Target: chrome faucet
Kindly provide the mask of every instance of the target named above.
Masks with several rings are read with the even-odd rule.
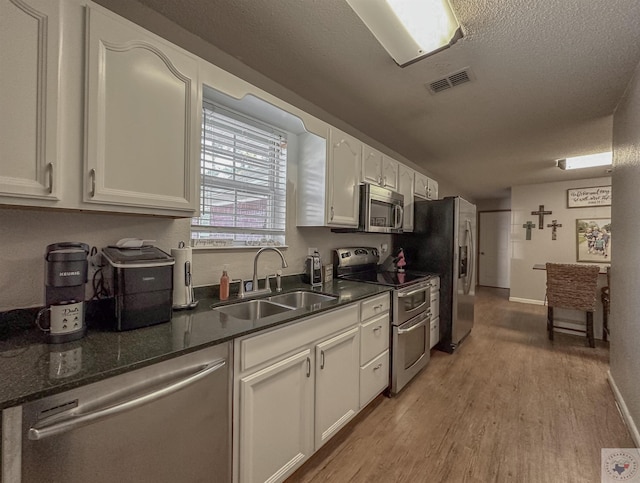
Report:
[[[271,292],[269,284],[269,276],[266,277],[265,282],[266,285],[264,289],[260,290],[258,286],[258,278],[257,271],[258,259],[261,254],[266,251],[273,251],[277,253],[280,257],[282,262],[282,268],[287,268],[288,266],[284,256],[281,251],[276,248],[272,247],[263,247],[255,254],[254,261],[254,266],[252,284],[251,290],[247,290],[244,294],[245,297],[250,296],[262,294]]]

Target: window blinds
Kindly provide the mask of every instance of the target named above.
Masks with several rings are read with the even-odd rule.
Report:
[[[192,236],[195,246],[235,246],[284,245],[286,220],[286,174],[287,144],[286,135],[265,124],[242,116],[213,104],[204,103],[203,111],[200,200],[200,216],[192,219]]]

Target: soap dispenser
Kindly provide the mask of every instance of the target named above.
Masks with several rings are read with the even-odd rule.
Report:
[[[219,293],[219,297],[221,301],[227,300],[229,297],[230,282],[229,277],[227,271],[229,266],[225,264],[223,267],[223,273],[220,279]]]

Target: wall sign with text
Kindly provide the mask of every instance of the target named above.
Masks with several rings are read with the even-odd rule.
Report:
[[[576,208],[602,206],[611,206],[611,185],[603,186],[583,188],[567,189],[567,208]]]

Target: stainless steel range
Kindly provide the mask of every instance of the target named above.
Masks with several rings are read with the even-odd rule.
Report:
[[[430,332],[429,328],[430,316],[430,274],[412,271],[381,271],[379,265],[379,251],[374,247],[351,247],[334,250],[334,271],[338,278],[393,287],[392,296],[392,325],[390,391],[392,395],[396,394],[416,375],[428,364],[430,356]]]

